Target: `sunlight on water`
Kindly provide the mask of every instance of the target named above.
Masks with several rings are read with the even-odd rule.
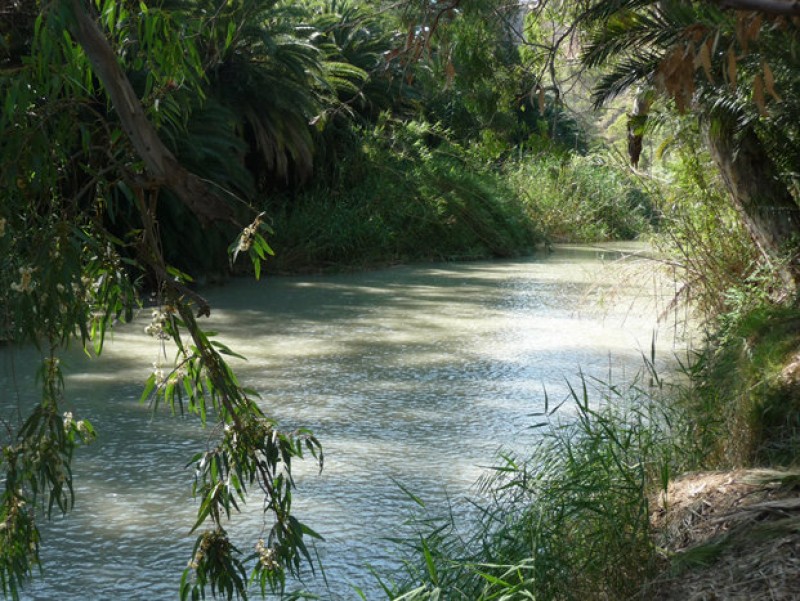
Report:
[[[360,274],[312,277],[268,278],[261,282],[240,281],[204,292],[214,308],[210,325],[220,340],[249,359],[232,361],[244,385],[260,391],[265,411],[287,427],[309,426],[323,442],[327,462],[321,475],[310,462],[297,465],[299,488],[295,501],[298,516],[327,539],[318,545],[329,587],[318,578],[307,581],[308,588],[333,599],[355,599],[354,584],[373,598],[381,598],[365,564],[389,570],[399,565],[396,549],[385,539],[409,533],[403,522],[416,507],[397,482],[432,504],[465,496],[502,447],[522,450],[533,440],[532,415],[543,408],[545,390],[553,401],[563,400],[579,372],[617,380],[631,377],[640,366],[642,354],[649,354],[661,292],[649,268],[620,267],[611,250],[564,248],[547,257],[515,261],[407,266]],[[145,309],[135,323],[120,327],[101,358],[88,360],[77,351],[65,359],[71,411],[92,421],[100,434],[96,443],[76,454],[76,510],[66,518],[53,520],[43,531],[44,577],[35,579],[22,598],[34,600],[105,598],[153,600],[176,598],[179,579],[194,544],[189,534],[196,506],[190,498],[191,472],[184,466],[214,436],[213,430],[201,431],[192,420],[153,412],[139,403],[142,386],[158,354],[158,345],[142,332],[150,314]],[[3,415],[13,419],[15,403],[28,405],[36,393],[31,368],[37,359],[31,351],[12,353],[2,353]],[[254,545],[264,525],[256,498],[230,528]],[[668,327],[659,336],[661,361],[668,364],[673,350]],[[605,283],[625,277],[624,292]]]

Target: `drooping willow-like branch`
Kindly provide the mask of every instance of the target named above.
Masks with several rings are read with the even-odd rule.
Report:
[[[93,12],[83,0],[64,0],[71,9],[73,20],[69,31],[83,49],[96,75],[107,92],[124,130],[136,152],[143,161],[154,184],[161,184],[172,190],[184,205],[204,224],[218,221],[235,222],[232,208],[210,189],[201,178],[185,169],[160,139],[154,126],[147,118],[141,103],[125,73],[120,66],[107,38],[100,29],[93,17]]]

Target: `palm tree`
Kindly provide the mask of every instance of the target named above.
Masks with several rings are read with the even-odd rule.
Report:
[[[309,32],[288,19],[277,0],[244,0],[223,8],[213,0],[195,3],[195,10],[214,15],[213,26],[204,42],[208,64],[209,94],[240,118],[242,135],[260,155],[267,176],[287,180],[293,170],[300,178],[310,173],[313,163],[313,142],[309,123],[320,109],[314,86],[322,71],[322,56],[308,38]]]
[[[595,88],[594,101],[597,106],[635,86],[666,99],[680,112],[693,111],[699,116],[704,127],[706,143],[718,167],[733,202],[763,256],[778,267],[788,254],[788,267],[782,270],[787,284],[794,289],[800,281],[797,241],[800,230],[800,208],[797,203],[797,175],[793,171],[800,154],[800,128],[796,121],[800,73],[800,60],[791,50],[800,40],[800,31],[792,21],[760,12],[729,11],[707,2],[672,0],[616,0],[591,3],[577,21],[587,31],[587,42],[582,59],[585,67],[603,67],[608,69]],[[647,101],[631,116],[630,133],[633,150],[650,107]]]

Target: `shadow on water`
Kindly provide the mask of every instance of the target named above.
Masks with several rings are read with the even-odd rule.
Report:
[[[610,288],[608,271],[621,252],[571,247],[537,260],[402,266],[368,273],[299,277],[269,277],[260,282],[236,281],[225,287],[204,291],[214,310],[206,327],[217,331],[220,340],[249,359],[232,362],[244,385],[259,390],[265,411],[287,427],[309,426],[325,445],[326,469],[319,475],[311,462],[297,465],[300,488],[295,500],[298,516],[327,538],[319,547],[331,589],[312,579],[310,588],[338,599],[354,599],[353,583],[373,598],[380,596],[364,564],[390,569],[400,561],[385,537],[402,535],[412,503],[395,481],[432,503],[466,494],[500,447],[522,448],[534,440],[530,415],[542,408],[545,388],[552,399],[560,400],[579,370],[599,377],[637,370],[642,350],[649,348],[654,322],[652,310],[637,315],[616,299],[601,312],[592,309]],[[101,358],[86,361],[78,351],[67,356],[69,410],[92,421],[100,434],[97,443],[78,452],[75,469],[77,505],[74,513],[47,526],[43,535],[44,574],[23,595],[24,599],[84,599],[88,589],[98,598],[152,599],[173,597],[193,543],[187,536],[196,507],[189,497],[191,473],[185,466],[192,453],[205,447],[214,431],[201,431],[193,420],[152,412],[137,401],[159,346],[142,332],[150,314],[145,310],[135,323],[121,327]],[[263,527],[260,504],[253,501],[230,529],[254,543]],[[16,357],[16,389],[23,405],[34,399],[33,376],[25,368],[37,360],[28,350]],[[15,402],[13,396],[0,400],[3,416]],[[2,389],[15,388],[6,374]],[[8,370],[8,351],[0,364]]]

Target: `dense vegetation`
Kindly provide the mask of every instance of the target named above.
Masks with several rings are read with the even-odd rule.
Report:
[[[316,534],[292,516],[292,461],[308,453],[321,459],[321,446],[309,431],[284,432],[258,408],[256,392],[242,388],[223,357],[233,352],[203,330],[199,320],[211,310],[193,281],[240,271],[337,269],[399,261],[514,256],[554,241],[627,239],[654,233],[683,285],[675,302],[690,302],[709,330],[708,348],[687,367],[690,385],[663,397],[634,384],[628,394],[613,388],[603,394],[625,397],[624,409],[596,409],[583,392],[574,393],[580,419],[566,424],[551,420],[549,433],[529,458],[508,458],[500,477],[486,486],[497,494],[485,529],[466,542],[448,539],[444,528],[421,546],[423,572],[413,572],[406,598],[463,598],[627,596],[656,563],[647,520],[647,492],[682,469],[763,462],[796,463],[798,406],[795,389],[776,376],[796,351],[798,254],[798,14],[789,0],[517,2],[494,0],[385,3],[264,0],[40,0],[8,3],[0,12],[0,86],[3,92],[0,145],[0,335],[6,345],[35,344],[42,352],[40,404],[1,414],[0,579],[3,593],[15,597],[39,560],[38,518],[72,508],[71,460],[74,449],[95,436],[91,424],[64,411],[66,394],[57,356],[72,342],[101,352],[106,331],[141,305],[144,290],[157,300],[150,335],[176,346],[145,383],[143,397],[219,426],[216,446],[196,455],[197,542],[183,580],[181,597],[245,595],[248,579],[273,592],[309,558],[307,540]],[[272,528],[262,541],[229,541],[224,522],[250,491],[262,492]],[[632,105],[624,123],[611,118],[599,126],[581,91],[590,90],[594,107]]]
[[[525,456],[502,456],[494,476],[484,481],[481,526],[469,528],[448,515],[423,514],[417,538],[407,541],[407,570],[401,585],[387,586],[396,599],[606,599],[661,598],[663,582],[681,578],[692,565],[711,565],[730,541],[723,536],[674,556],[661,547],[666,534],[653,531],[653,513],[671,481],[684,472],[766,466],[781,487],[791,487],[798,461],[798,401],[797,216],[797,172],[785,161],[798,151],[787,111],[795,110],[781,91],[797,85],[797,16],[769,13],[762,2],[726,3],[760,11],[726,11],[711,2],[617,2],[577,4],[571,22],[583,35],[583,65],[601,69],[593,73],[595,102],[598,106],[628,90],[632,108],[627,117],[627,151],[656,178],[646,185],[660,212],[660,236],[655,240],[681,283],[673,303],[688,302],[705,333],[704,346],[683,360],[683,374],[662,378],[649,358],[640,378],[630,383],[577,382],[568,401],[578,418],[565,420],[556,410],[540,416],[541,442]],[[759,542],[793,535],[790,519],[754,531],[737,530],[743,555]],[[706,590],[725,599],[736,590]],[[534,160],[524,168],[537,170],[548,163]],[[641,143],[649,139],[657,149],[648,154]],[[772,594],[794,594],[777,585]],[[582,181],[571,173],[569,183]],[[547,16],[546,5],[536,18]]]

